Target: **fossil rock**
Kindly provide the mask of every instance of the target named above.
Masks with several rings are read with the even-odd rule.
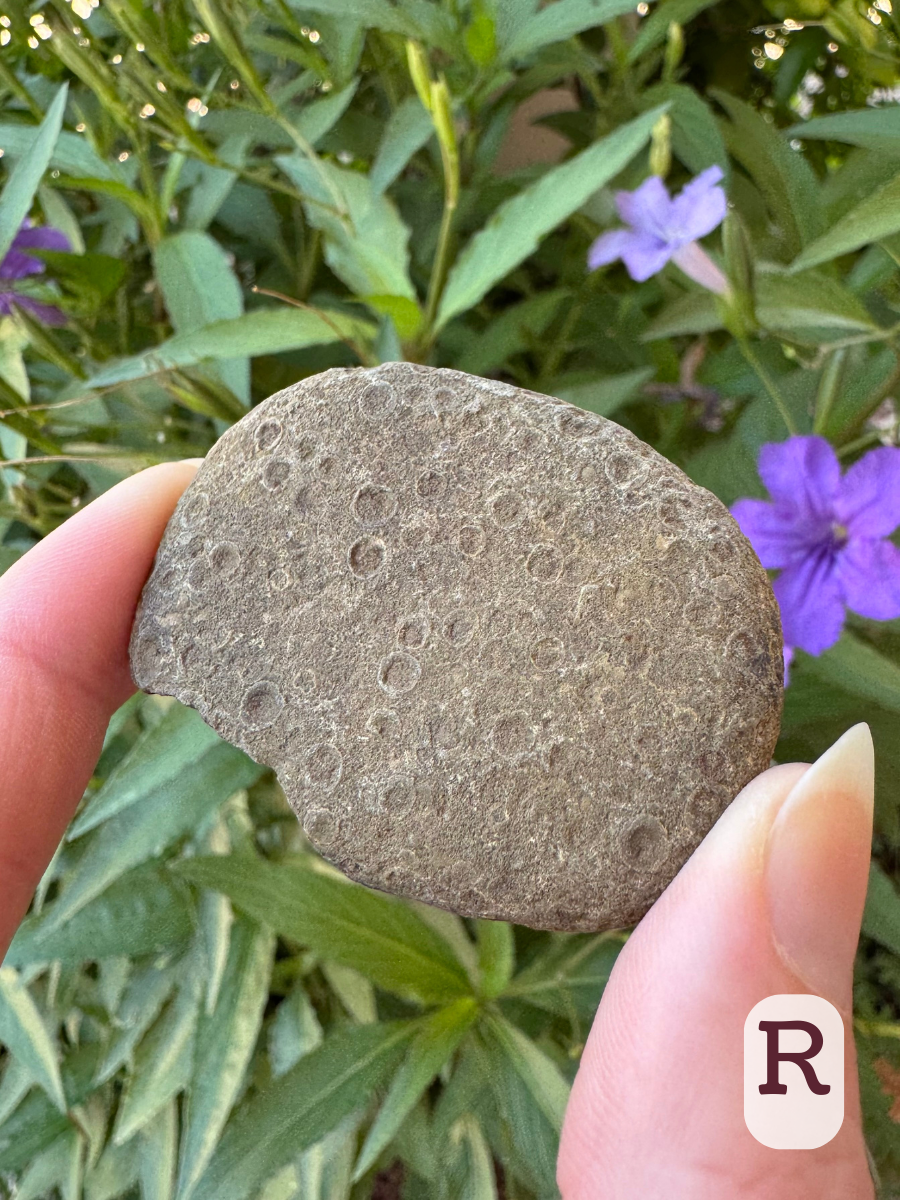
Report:
[[[139,608],[130,649],[137,684],[192,705],[225,738],[274,768],[313,845],[355,880],[472,915],[555,929],[596,930],[631,924],[647,910],[741,787],[768,764],[777,737],[782,699],[782,646],[778,610],[765,573],[723,504],[622,427],[554,399],[447,370],[392,363],[372,370],[331,370],[270,397],[215,444],[168,525]]]

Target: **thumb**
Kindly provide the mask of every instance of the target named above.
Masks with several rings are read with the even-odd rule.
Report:
[[[854,726],[811,767],[788,765],[768,769],[742,791],[628,941],[611,975],[582,1058],[563,1128],[557,1176],[564,1200],[718,1200],[725,1195],[768,1200],[871,1200],[873,1193],[863,1141],[852,1026],[852,971],[867,885],[874,789],[874,753],[867,725]],[[814,992],[833,1003],[845,1022],[845,1117],[838,1135],[815,1150],[777,1150],[761,1145],[749,1132],[743,1120],[743,1027],[749,1011],[765,996]]]

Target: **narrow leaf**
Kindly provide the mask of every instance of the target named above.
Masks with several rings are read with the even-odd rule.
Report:
[[[491,1016],[486,1021],[486,1029],[496,1041],[527,1088],[537,1106],[557,1132],[561,1130],[563,1117],[569,1096],[569,1087],[556,1066],[522,1031],[503,1018]]]
[[[615,132],[563,164],[550,170],[535,183],[501,205],[488,222],[469,242],[451,270],[438,315],[439,327],[475,305],[493,285],[501,280],[536,249],[541,239],[584,204],[590,196],[617,175],[646,143],[662,109],[656,109],[619,128]],[[551,14],[555,5],[542,11]]]
[[[557,0],[553,4],[545,7],[522,24],[502,51],[501,58],[506,61],[521,59],[544,47],[572,37],[586,30],[606,23],[625,13],[634,11],[634,4],[627,0]]]
[[[869,882],[861,930],[896,955],[900,955],[900,896],[891,880],[878,863],[873,861],[870,865]]]
[[[893,712],[900,712],[900,667],[846,630],[837,643],[818,657],[805,659],[804,666],[823,681],[832,684],[845,691],[872,701]]]
[[[19,229],[29,213],[36,192],[43,176],[49,165],[53,151],[61,130],[69,85],[64,83],[57,92],[42,123],[32,135],[33,139],[27,151],[20,157],[8,179],[0,198],[0,262],[5,257]]]
[[[388,120],[376,157],[369,174],[370,183],[374,193],[379,196],[401,173],[415,153],[427,143],[434,131],[430,115],[416,96],[409,96],[401,103]]]
[[[393,1138],[419,1098],[454,1052],[473,1023],[478,1013],[476,1000],[466,997],[423,1020],[392,1082],[363,1146],[354,1170],[354,1181],[359,1180],[374,1163]]]
[[[574,382],[555,388],[555,393],[558,397],[583,409],[597,413],[603,416],[608,416],[630,400],[638,393],[643,384],[653,377],[655,368],[648,367],[612,376],[601,376],[579,382]]]
[[[828,261],[900,231],[900,173],[845,215],[827,232],[807,246],[791,265],[792,272],[798,272]]]
[[[82,908],[130,869],[159,854],[170,844],[197,827],[204,817],[213,812],[231,795],[255,782],[263,770],[240,751],[223,742],[218,742],[198,761],[188,767],[176,778],[167,781],[137,809],[129,808],[109,820],[91,835],[91,841],[70,876],[59,900],[45,911],[42,932],[48,934],[60,928]]]
[[[797,124],[783,131],[783,136],[788,139],[805,139],[837,141],[882,152],[894,156],[900,156],[900,106],[893,104],[888,106],[836,113],[811,119]]]
[[[466,972],[453,955],[448,945],[403,903],[391,897],[291,863],[277,865],[255,858],[234,855],[187,859],[176,866],[179,873],[196,884],[221,890],[244,912],[323,956],[356,969],[389,991],[436,1002],[470,992]]]
[[[33,999],[14,968],[3,965],[0,969],[0,1041],[30,1074],[32,1078],[46,1093],[61,1112],[66,1113],[67,1107],[57,1059],[57,1051],[51,1035]]]
[[[161,721],[143,732],[71,826],[67,840],[77,838],[133,804],[143,801],[158,788],[198,761],[209,749],[221,740],[194,710],[175,701],[167,710]]]
[[[257,1039],[269,990],[269,979],[275,940],[270,932],[244,919],[239,919],[232,929],[229,958],[215,1011],[201,1021],[198,1033],[195,1066],[190,1088],[186,1124],[182,1139],[178,1192],[179,1200],[187,1200],[212,1155],[235,1101]]]
[[[299,1152],[318,1141],[350,1113],[359,1109],[396,1066],[416,1026],[411,1021],[358,1027],[334,1035],[266,1089],[256,1094],[227,1127],[211,1162],[194,1192],[194,1200],[242,1200],[254,1192],[281,1166],[293,1160]]]
[[[142,1200],[174,1200],[178,1145],[178,1114],[177,1101],[169,1102],[143,1130],[139,1140],[138,1172],[141,1188]]]
[[[511,978],[515,961],[515,948],[512,927],[504,921],[480,920],[477,924],[479,963],[481,979],[481,994],[490,999],[494,998],[504,991]]]
[[[666,40],[670,24],[675,23],[681,25],[686,24],[706,9],[717,3],[717,0],[661,0],[650,15],[642,22],[638,34],[630,48],[628,58],[631,63],[645,53]]]

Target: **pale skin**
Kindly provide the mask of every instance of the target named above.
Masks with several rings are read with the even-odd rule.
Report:
[[[626,943],[606,989],[577,1076],[563,1130],[558,1173],[563,1200],[873,1200],[863,1141],[851,1020],[852,969],[866,889],[873,806],[873,751],[867,727],[857,725],[811,768],[798,763],[768,769],[747,786]],[[153,467],[117,485],[40,543],[0,579],[0,721],[6,749],[0,749],[0,955],[5,950],[91,776],[110,715],[133,691],[126,649],[135,607],[167,520],[198,466],[192,461]],[[843,1127],[832,1141],[815,1151],[771,1150],[752,1139],[742,1117],[742,1032],[745,1015],[764,996],[799,991],[822,995],[843,1012],[846,1036],[846,1106]]]

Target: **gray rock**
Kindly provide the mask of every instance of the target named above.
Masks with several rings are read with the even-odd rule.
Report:
[[[390,363],[373,370],[332,370],[287,389],[256,408],[215,444],[168,525],[137,614],[130,652],[137,684],[192,705],[225,738],[274,768],[313,845],[356,881],[474,916],[506,919],[545,929],[598,930],[630,924],[646,912],[739,789],[768,764],[777,738],[782,700],[782,644],[778,611],[766,574],[723,504],[622,427],[554,399],[447,370]]]

